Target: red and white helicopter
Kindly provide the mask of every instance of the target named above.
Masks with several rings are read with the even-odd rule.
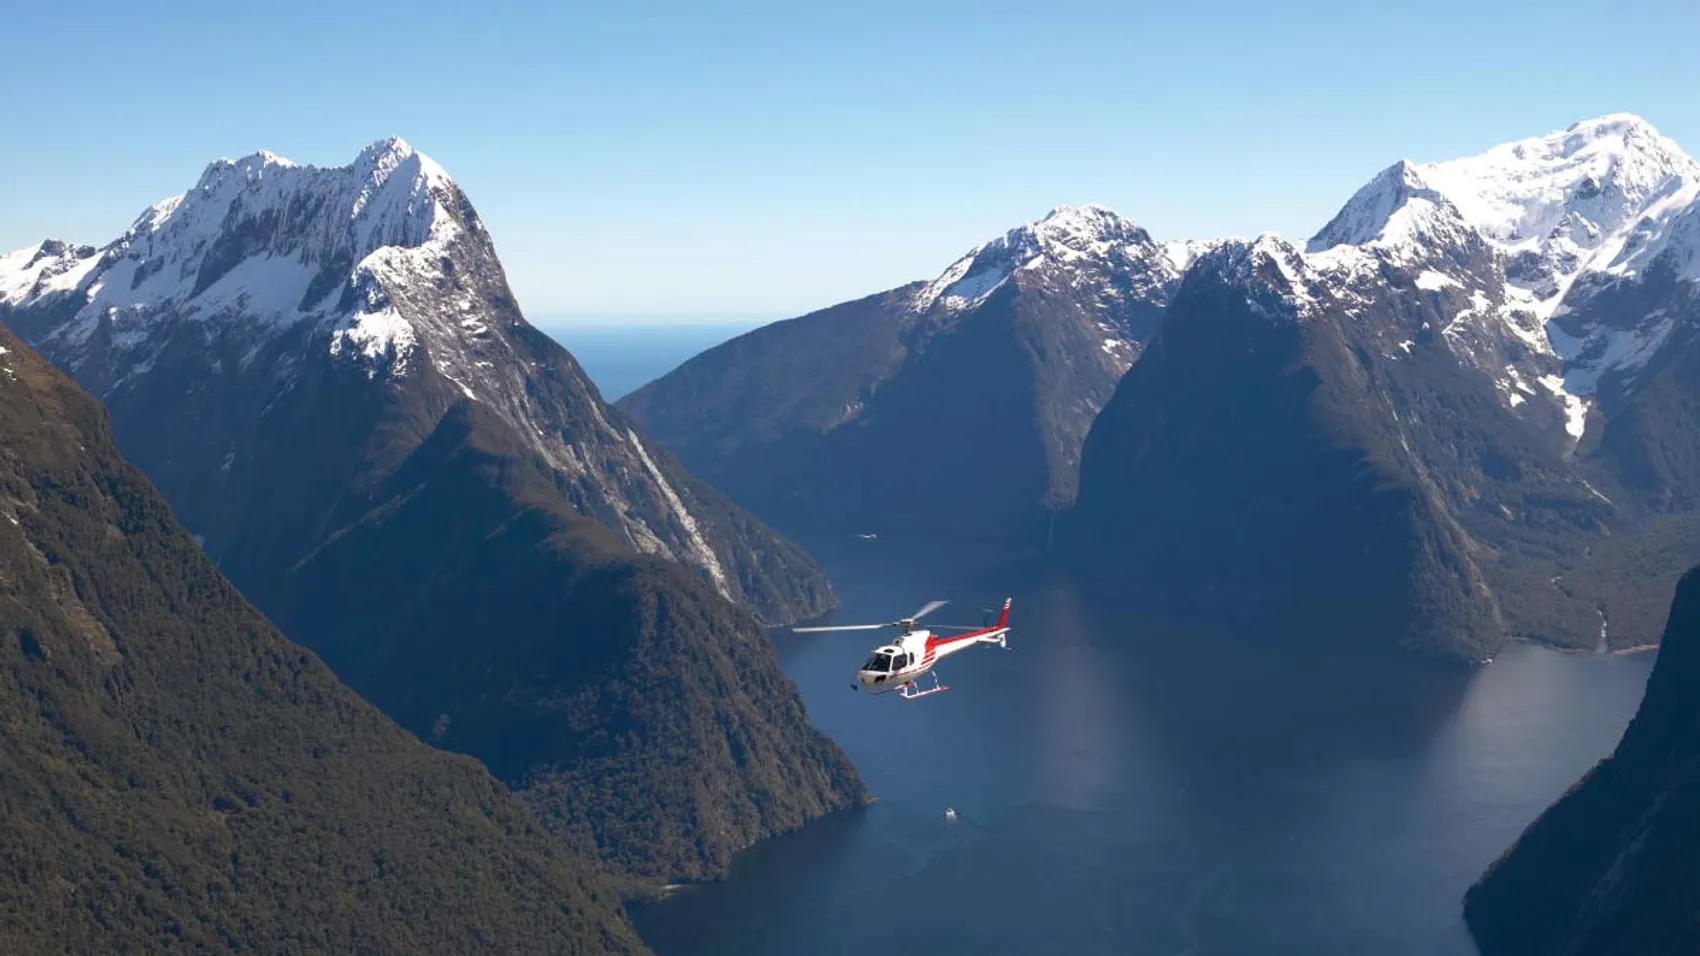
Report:
[[[995,644],[1006,649],[1011,600],[1006,598],[996,624],[977,627],[938,625],[917,629],[915,622],[948,602],[932,601],[909,617],[878,624],[824,626],[792,628],[797,633],[900,628],[900,635],[895,642],[874,649],[857,674],[857,681],[851,689],[866,689],[875,695],[896,691],[906,700],[950,689],[940,683],[935,666],[941,658],[978,644]],[[930,672],[934,675],[933,687],[918,689],[914,681]],[[939,636],[934,630],[954,630],[967,632],[949,637]]]

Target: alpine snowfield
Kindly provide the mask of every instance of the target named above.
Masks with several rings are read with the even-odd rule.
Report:
[[[1427,268],[1418,284],[1434,292],[1450,286],[1469,293],[1443,332],[1463,350],[1482,354],[1503,329],[1535,355],[1507,357],[1500,380],[1507,402],[1517,406],[1533,396],[1562,405],[1571,438],[1580,440],[1603,377],[1630,380],[1669,337],[1677,318],[1668,308],[1606,322],[1575,320],[1590,299],[1626,284],[1656,278],[1691,284],[1700,274],[1700,164],[1638,116],[1616,114],[1579,122],[1561,131],[1498,146],[1477,156],[1425,164],[1397,163],[1363,187],[1307,245],[1318,261],[1374,269],[1380,261]],[[1448,272],[1458,253],[1479,240],[1493,251],[1491,276],[1459,276]],[[1528,380],[1543,384],[1540,393],[1527,388]]]

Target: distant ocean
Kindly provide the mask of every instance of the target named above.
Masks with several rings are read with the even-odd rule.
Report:
[[[572,352],[597,387],[605,401],[613,402],[670,371],[690,358],[712,347],[766,323],[762,319],[733,323],[720,322],[699,324],[540,324],[539,328]]]

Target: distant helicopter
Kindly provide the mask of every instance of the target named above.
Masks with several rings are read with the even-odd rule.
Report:
[[[915,622],[948,602],[932,601],[910,616],[881,624],[824,626],[791,628],[798,633],[869,630],[897,627],[902,632],[895,643],[874,649],[857,674],[852,689],[865,689],[876,695],[896,691],[903,699],[910,699],[950,689],[941,683],[934,668],[939,659],[978,644],[995,644],[1006,649],[1011,600],[1006,598],[996,624],[977,627],[936,625],[931,628],[916,629]],[[930,671],[934,679],[932,688],[919,689],[914,682]],[[968,632],[950,637],[940,637],[933,630],[954,630]]]

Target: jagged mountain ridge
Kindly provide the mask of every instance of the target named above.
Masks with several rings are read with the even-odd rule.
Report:
[[[1695,290],[1684,224],[1693,213],[1694,163],[1639,119],[1608,117],[1446,164],[1397,164],[1373,179],[1302,251],[1275,237],[1221,244],[1189,269],[1164,327],[1105,408],[1086,442],[1079,504],[1066,521],[1072,559],[1126,593],[1148,589],[1136,568],[1175,585],[1159,596],[1208,610],[1226,595],[1257,590],[1292,613],[1278,627],[1306,630],[1307,618],[1294,595],[1364,572],[1360,565],[1334,566],[1342,555],[1384,553],[1386,602],[1444,610],[1412,615],[1418,634],[1387,624],[1405,642],[1472,660],[1488,655],[1507,634],[1578,646],[1639,644],[1657,640],[1658,622],[1643,610],[1697,555],[1683,540],[1692,523],[1678,499],[1694,464],[1692,358]],[[1345,452],[1337,500],[1296,524],[1282,510],[1314,493],[1309,459],[1288,454],[1293,446],[1311,447],[1319,457]],[[1217,339],[1256,341],[1267,337],[1264,360],[1236,360],[1238,376],[1212,376],[1215,398],[1185,372],[1195,363],[1228,362]],[[1352,526],[1339,515],[1387,502],[1391,492],[1405,496],[1397,531]],[[1215,499],[1246,502],[1233,523],[1175,518],[1176,501],[1201,497],[1185,514],[1206,513]],[[1272,467],[1244,468],[1236,446],[1269,444]],[[1194,579],[1215,582],[1218,591],[1180,583],[1175,554],[1192,554]],[[1285,387],[1303,393],[1290,403],[1258,406]]]
[[[1472,232],[1499,256],[1502,299],[1476,316],[1478,324],[1497,319],[1541,358],[1545,390],[1567,406],[1571,435],[1581,437],[1585,414],[1612,380],[1630,380],[1652,358],[1675,326],[1674,316],[1647,314],[1625,328],[1586,318],[1590,299],[1665,274],[1691,284],[1700,274],[1700,164],[1638,116],[1615,114],[1573,124],[1565,130],[1502,145],[1479,155],[1434,164],[1396,163],[1363,188],[1309,243],[1311,253],[1346,245],[1373,248],[1412,259],[1431,256]],[[1435,283],[1450,278],[1437,270]]]
[[[523,320],[477,212],[441,168],[397,139],[376,143],[347,167],[300,167],[267,153],[212,165],[190,193],[150,209],[125,236],[99,251],[51,244],[2,262],[0,317],[107,402],[120,446],[147,472],[233,582],[290,635],[317,650],[339,675],[418,736],[483,759],[577,849],[598,859],[625,892],[724,873],[733,851],[868,797],[847,757],[812,727],[761,626],[816,614],[834,603],[829,584],[808,556],[689,473],[600,397],[569,353]]]
[[[1266,236],[1252,243],[1227,242],[1189,269],[1164,328],[1099,417],[1085,445],[1079,503],[1058,531],[1061,555],[1105,590],[1162,605],[1195,620],[1209,619],[1286,639],[1313,640],[1360,632],[1416,649],[1475,659],[1490,655],[1501,627],[1501,610],[1486,587],[1469,532],[1452,515],[1453,475],[1480,462],[1431,462],[1414,451],[1411,431],[1444,427],[1461,459],[1483,444],[1478,416],[1492,394],[1485,382],[1453,374],[1432,333],[1436,311],[1414,276],[1317,269],[1287,242]],[[1586,501],[1586,490],[1577,486],[1568,499]],[[1371,310],[1383,321],[1361,320]]]
[[[634,548],[691,564],[720,592],[777,624],[815,615],[832,605],[830,588],[804,552],[748,519],[605,405],[570,354],[525,322],[509,290],[491,238],[464,193],[437,163],[394,138],[373,143],[346,167],[303,166],[266,152],[211,164],[191,191],[148,208],[122,237],[100,249],[50,242],[0,258],[0,317],[113,407],[120,441],[163,489],[227,571],[242,580],[252,551],[274,545],[243,540],[241,506],[257,497],[278,498],[254,464],[268,453],[246,440],[244,422],[274,414],[286,396],[322,386],[333,369],[352,368],[415,407],[385,426],[417,438],[460,396],[484,403],[528,441],[529,451],[547,463],[576,507],[620,533]],[[209,382],[198,433],[138,440],[127,414],[167,388],[160,364],[195,362],[193,379]],[[301,496],[308,537],[322,532],[329,495],[288,488]]]
[[[703,353],[617,403],[692,468],[754,511],[785,527],[1019,537],[1042,527],[1044,516],[1073,502],[1080,444],[1096,412],[1159,324],[1164,306],[1197,245],[1157,242],[1138,226],[1100,205],[1057,208],[967,252],[930,282],[918,282],[760,328]]]
[[[646,951],[589,864],[561,853],[517,799],[471,759],[431,750],[337,680],[316,656],[281,635],[214,569],[148,482],[118,454],[100,405],[5,330],[0,330],[0,741],[0,934],[12,954],[199,950],[316,953],[641,953]]]

